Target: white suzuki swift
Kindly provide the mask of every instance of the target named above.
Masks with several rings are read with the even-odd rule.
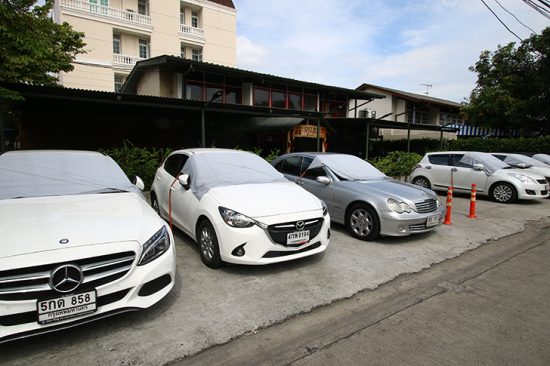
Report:
[[[314,196],[286,179],[263,159],[251,153],[235,150],[213,149],[189,149],[176,151],[170,155],[156,173],[151,192],[151,203],[160,215],[170,221],[198,242],[202,261],[209,267],[217,268],[224,262],[259,265],[290,260],[315,254],[325,251],[329,242],[330,219],[325,204]]]
[[[139,191],[110,157],[95,152],[71,151],[13,151],[0,156],[0,342],[69,327],[122,312],[150,307],[168,294],[174,284],[175,258],[173,239],[168,225],[152,210]]]

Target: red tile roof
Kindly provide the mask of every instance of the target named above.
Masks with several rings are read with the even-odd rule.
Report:
[[[235,7],[232,0],[209,0],[211,1],[218,4],[229,7],[235,9]]]

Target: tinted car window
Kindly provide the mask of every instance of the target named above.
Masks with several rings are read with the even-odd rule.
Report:
[[[493,156],[494,156],[502,161],[504,161],[506,157],[507,156],[503,155],[493,154]]]
[[[301,175],[303,175],[303,178],[314,180],[319,176],[325,176],[327,175],[325,170],[321,167],[305,170],[306,169],[310,166],[313,161],[313,159],[308,157],[304,157],[303,160],[302,164]]]
[[[437,155],[429,155],[429,157],[428,157],[431,164],[438,165],[449,165],[449,155],[445,154],[439,154]]]
[[[281,171],[283,174],[287,174],[296,176],[300,176],[301,166],[301,162],[302,158],[298,156],[292,156],[294,157],[290,157],[284,161]]]
[[[282,172],[282,168],[284,164],[285,160],[283,160],[279,161],[276,165],[275,163],[274,168],[280,172]]]
[[[188,157],[186,155],[180,154],[176,154],[171,156],[166,160],[164,164],[164,168],[171,176],[175,177],[180,173],[182,168]]]
[[[454,166],[471,167],[471,166],[460,163],[459,165],[460,160],[463,158],[464,154],[454,154],[452,155],[451,156],[451,165]]]

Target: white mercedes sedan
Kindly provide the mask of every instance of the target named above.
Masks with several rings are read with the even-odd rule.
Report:
[[[0,343],[11,340],[65,328],[123,312],[148,308],[163,298],[173,287],[175,275],[175,252],[173,239],[169,227],[150,207],[137,187],[131,183],[117,164],[109,157],[96,152],[74,151],[36,151],[9,151],[0,156]],[[138,177],[136,185],[143,188],[143,183]]]
[[[312,255],[325,251],[329,242],[330,230],[330,218],[325,204],[314,196],[286,179],[261,157],[244,151],[219,149],[187,149],[173,152],[157,170],[151,192],[151,204],[159,214],[187,234],[198,243],[201,258],[204,264],[212,268],[218,268],[225,262],[240,264],[260,265],[290,260]]]

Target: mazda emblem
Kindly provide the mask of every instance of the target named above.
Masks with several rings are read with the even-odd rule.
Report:
[[[295,226],[297,230],[303,230],[305,226],[305,225],[304,221],[298,221]]]
[[[50,287],[58,292],[63,293],[68,293],[74,291],[82,283],[83,279],[83,274],[81,268],[75,265],[69,264],[67,265],[62,265],[55,268],[51,273],[49,283]]]

